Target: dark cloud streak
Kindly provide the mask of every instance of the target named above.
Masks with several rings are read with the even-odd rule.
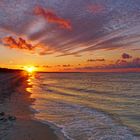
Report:
[[[87,62],[104,62],[106,60],[103,58],[99,59],[88,59]]]
[[[123,53],[122,56],[123,59],[128,59],[132,58],[132,56],[126,53]]]

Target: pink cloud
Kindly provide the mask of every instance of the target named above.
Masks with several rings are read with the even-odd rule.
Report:
[[[70,21],[62,18],[56,15],[54,11],[42,8],[43,7],[38,6],[36,8],[35,6],[34,12],[36,15],[41,16],[50,23],[55,23],[57,24],[62,28],[71,30],[69,29],[73,29],[72,28]]]

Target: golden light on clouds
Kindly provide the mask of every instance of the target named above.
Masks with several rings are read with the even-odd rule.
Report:
[[[118,0],[115,4],[111,2],[93,0],[88,2],[84,0],[77,0],[75,1],[71,0],[63,2],[54,0],[55,4],[52,0],[38,1],[28,0],[25,4],[25,0],[20,0],[18,1],[14,0],[12,1],[0,1],[0,67],[2,68],[17,69],[21,69],[31,73],[35,71],[52,72],[84,72],[107,71],[121,69],[138,69],[140,70],[140,31],[139,32],[140,27],[139,9],[139,1],[129,0],[128,5],[122,4],[122,0]],[[14,8],[16,4],[18,7]]]

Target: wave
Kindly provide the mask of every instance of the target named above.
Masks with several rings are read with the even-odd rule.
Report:
[[[55,78],[56,74],[53,78],[47,78],[45,74],[42,74],[39,79],[35,78],[32,82],[33,86],[30,92],[32,92],[32,97],[36,99],[32,107],[39,112],[35,114],[35,118],[43,122],[50,123],[57,126],[64,134],[68,139],[79,140],[139,140],[140,138],[139,136],[134,135],[128,126],[132,126],[131,124],[138,126],[138,122],[139,114],[134,108],[138,106],[138,102],[137,97],[140,95],[137,91],[137,87],[140,87],[134,83],[136,88],[134,89],[135,93],[131,94],[131,89],[130,91],[124,90],[130,87],[126,82],[126,86],[122,86],[122,83],[110,83],[114,85],[107,83],[110,79],[105,83],[105,79],[101,84],[94,82],[93,86],[90,81],[85,75],[84,80],[76,80],[75,74],[73,78],[65,75],[65,79],[61,79],[62,75]],[[132,79],[128,79],[129,82]],[[130,84],[134,86],[132,82]],[[81,81],[83,82],[81,85]],[[120,120],[122,121],[115,121]],[[102,77],[103,80],[103,74]],[[138,129],[139,132],[139,126]]]
[[[60,102],[52,100],[47,100],[47,104],[45,105],[47,110],[46,112],[38,108],[38,112],[39,112],[35,117],[40,120],[44,121],[48,121],[51,123],[56,125],[64,134],[68,139],[70,138],[74,140],[122,140],[138,140],[131,132],[128,128],[119,124],[118,124],[108,115],[93,109],[87,108],[83,106],[75,105],[71,105],[67,103]]]

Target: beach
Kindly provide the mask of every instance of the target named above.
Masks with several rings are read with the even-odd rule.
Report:
[[[140,0],[0,0],[0,140],[140,140]]]
[[[140,140],[139,101],[139,73],[90,73],[37,73],[29,74],[21,72],[0,73],[0,140],[64,140],[68,139],[73,140]]]
[[[35,100],[30,98],[30,93],[27,92],[26,89],[28,86],[26,81],[28,76],[29,75],[22,75],[22,74],[18,72],[19,73],[0,73],[0,112],[5,114],[0,116],[0,118],[5,118],[0,120],[0,140],[40,140],[56,140],[60,139],[56,135],[53,129],[50,128],[50,126],[41,123],[36,121],[33,119],[34,111],[31,111],[30,107],[31,103],[32,105],[34,101]],[[10,120],[8,117],[10,116],[14,118]]]

